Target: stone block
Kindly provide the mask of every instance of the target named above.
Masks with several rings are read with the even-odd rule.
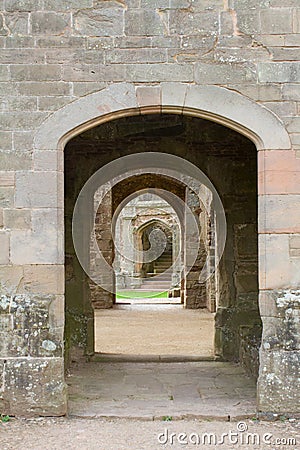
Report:
[[[270,51],[272,51],[273,58],[273,61],[298,61],[299,59],[299,49],[295,48],[288,48],[282,47],[284,48],[270,48]]]
[[[144,9],[148,9],[167,8],[172,7],[169,0],[140,0],[140,7]],[[187,4],[187,0],[180,0],[181,2]]]
[[[56,295],[49,305],[49,322],[50,328],[57,328],[64,327],[65,323],[65,299],[63,295]]]
[[[20,210],[16,209],[5,209],[4,212],[4,226],[9,229],[30,229],[31,223],[31,215],[30,210],[26,210],[24,209]]]
[[[106,87],[107,87],[107,84],[103,82],[77,82],[75,83],[74,84],[74,88],[73,93],[74,95],[79,97],[84,96],[91,93],[100,91]]]
[[[184,82],[193,81],[193,65],[175,64],[149,64],[151,65],[143,64],[133,64],[131,65],[126,65],[126,74],[125,78],[129,81],[130,80],[137,82],[154,82],[175,81]]]
[[[299,321],[300,317],[300,312],[299,308],[294,310],[285,311],[284,317],[263,317],[263,326],[262,345],[265,350],[272,350],[270,351],[281,349],[288,351],[300,350],[300,337],[297,331]]]
[[[44,97],[38,98],[38,110],[43,111],[55,111],[59,109],[67,104],[71,102],[71,97],[66,96],[62,96],[58,97],[50,96],[52,97]]]
[[[3,209],[0,209],[0,228],[3,228],[4,223],[3,214]]]
[[[6,48],[33,48],[35,44],[34,39],[33,37],[27,36],[22,36],[15,35],[11,36],[6,37]]]
[[[120,64],[125,63],[125,64],[138,63],[157,63],[161,62],[162,63],[167,61],[167,54],[166,50],[162,49],[122,49],[118,50],[116,49],[113,51],[107,50],[105,58],[106,63],[116,64]]]
[[[16,83],[11,83],[13,82],[8,83],[4,82],[1,82],[0,85],[0,95],[6,96],[11,95],[16,95],[18,94],[17,85]]]
[[[5,186],[6,187],[0,187],[0,207],[3,208],[7,208],[13,206],[14,202],[14,188]]]
[[[29,111],[31,112],[36,110],[37,108],[37,99],[33,97],[10,97],[6,99],[6,108],[4,108],[8,111]]]
[[[280,62],[268,63],[262,62],[258,64],[258,78],[260,82],[265,83],[271,82],[272,83],[276,82],[283,83],[287,83],[300,82],[300,62]]]
[[[0,134],[0,149],[3,150],[10,150],[12,147],[12,134],[11,132],[1,131]]]
[[[279,117],[287,116],[288,115],[292,115],[296,114],[296,103],[291,101],[282,101],[280,102],[276,101],[274,102],[263,102],[262,104],[272,111]]]
[[[33,146],[33,135],[31,131],[22,131],[20,132],[14,132],[13,135],[13,146],[15,151],[22,151],[25,155],[27,150],[31,151]]]
[[[10,241],[9,234],[5,232],[1,231],[0,232],[0,246],[1,250],[0,255],[0,265],[10,264],[9,263],[9,253]]]
[[[0,65],[0,79],[1,83],[3,81],[8,81],[9,79],[9,68],[8,66],[3,64],[4,65]]]
[[[15,182],[15,176],[14,172],[9,172],[5,171],[1,172],[0,170],[0,186],[14,186]]]
[[[249,63],[245,64],[239,64],[233,65],[229,64],[197,63],[195,65],[195,81],[200,84],[222,84],[239,82],[249,83],[249,81],[254,81],[256,77],[255,70]]]
[[[43,5],[45,10],[64,11],[72,10],[76,10],[88,8],[92,8],[93,6],[93,0],[44,0],[44,5]]]
[[[263,61],[269,59],[269,52],[266,48],[258,47],[252,47],[251,49],[247,48],[239,48],[235,49],[218,46],[214,53],[214,57],[215,61],[220,62],[227,64],[231,64],[244,63],[248,61]]]
[[[264,8],[269,7],[270,1],[271,0],[229,0],[229,7],[231,7],[236,10],[240,11],[241,10],[245,10],[249,11],[254,10],[258,8]]]
[[[31,63],[36,64],[40,64],[44,63],[45,58],[42,50],[39,49],[15,48],[13,49],[1,49],[0,54],[1,62],[4,64],[29,64]]]
[[[298,0],[285,0],[284,2],[284,6],[287,7],[295,7],[299,6],[299,4]],[[270,7],[277,7],[281,8],[283,6],[283,2],[280,0],[269,0],[269,3]]]
[[[299,88],[299,84],[284,84],[282,87],[282,92],[284,101],[285,100],[289,100],[300,101],[300,95]],[[296,132],[300,129],[298,128],[299,129],[295,129],[292,131]],[[300,118],[295,118],[295,121],[298,121],[296,120]],[[299,53],[297,49],[298,55]],[[289,131],[291,131],[290,128]]]
[[[220,18],[220,34],[223,35],[233,35],[235,30],[234,29],[233,13],[232,10],[229,10],[225,11],[221,11]]]
[[[19,291],[19,287],[21,283],[23,276],[23,268],[20,266],[0,266],[0,287],[2,295],[16,295]]]
[[[63,66],[63,73],[62,77],[64,81],[83,82],[101,82],[110,81],[108,82],[117,81],[124,81],[126,78],[124,65],[114,65],[110,66],[104,65],[75,65],[71,66]]]
[[[4,15],[0,14],[0,36],[5,36],[9,34],[9,31],[5,25],[3,16]]]
[[[298,3],[298,8],[293,10],[294,15],[293,16],[293,32],[299,34],[300,32],[300,10],[299,5]]]
[[[285,36],[284,39],[285,46],[290,47],[300,47],[300,34],[289,34]],[[297,1],[299,0],[295,0]]]
[[[16,207],[21,208],[29,207],[30,208],[57,208],[58,182],[58,176],[56,172],[18,172],[16,175]]]
[[[69,14],[64,14],[52,12],[33,12],[31,15],[31,30],[33,35],[47,34],[52,35],[60,35],[67,32],[70,29],[71,19]]]
[[[290,236],[289,245],[289,252],[291,257],[295,257],[299,258],[300,256],[300,235],[292,235]]]
[[[164,111],[168,106],[176,106],[180,108],[182,108],[184,104],[187,91],[187,85],[182,83],[163,83],[161,84],[162,88],[162,94],[161,92],[162,100],[162,107]]]
[[[14,230],[11,233],[11,259],[14,264],[61,264],[63,260],[63,217],[62,210],[56,209],[45,209],[36,209],[31,211],[32,219],[32,231]],[[30,247],[30,252],[27,251]]]
[[[223,10],[224,8],[224,2],[221,0],[201,0],[196,2],[192,2],[192,8],[195,12],[202,11]],[[170,0],[170,6],[176,8],[185,8],[184,3],[185,0]]]
[[[296,157],[296,152],[289,150],[280,150],[276,151],[271,151],[259,152],[258,157],[258,163],[259,181],[258,188],[259,194],[299,194],[300,192],[299,180],[300,168],[300,162]]]
[[[254,35],[260,32],[259,15],[259,14],[258,10],[251,10],[250,12],[249,8],[247,11],[243,10],[239,10],[237,14],[237,27],[238,33],[243,33],[247,35]]]
[[[123,39],[117,37],[115,38],[106,36],[104,37],[88,37],[87,40],[87,49],[90,50],[104,50],[116,48],[118,47],[117,42],[118,39]]]
[[[5,20],[6,26],[10,33],[10,35],[27,35],[29,31],[29,15],[30,14],[26,13],[15,12],[10,14],[5,14]]]
[[[11,65],[10,67],[12,80],[19,81],[59,81],[61,78],[61,66],[53,64],[51,65]]]
[[[38,10],[42,9],[42,0],[6,0],[5,3],[5,10],[8,11],[14,12],[27,11],[29,12]]]
[[[289,195],[271,195],[259,196],[258,205],[259,216],[262,220],[259,220],[259,232],[264,233],[300,233],[300,209],[299,207],[300,195],[291,194]]]
[[[0,151],[0,170],[19,170],[30,169],[31,167],[31,156],[29,153],[17,152],[10,152]]]
[[[299,285],[299,266],[298,259],[294,258],[290,258],[289,251],[289,234],[263,234],[259,236],[259,264],[260,268],[259,275],[259,285],[261,289],[273,290],[284,289],[296,289]]]
[[[297,171],[300,172],[300,162],[296,157],[295,152],[291,150],[272,150],[268,151],[260,151],[258,155],[259,155],[258,171],[260,172],[264,171],[289,172]]]
[[[166,30],[166,25],[163,19],[163,15],[154,10],[142,9],[144,10],[128,10],[125,14],[125,32],[126,36],[147,36],[164,35]]]
[[[233,85],[229,85],[228,88],[236,90],[245,95],[251,98],[251,99],[261,101],[282,100],[282,93],[280,84],[269,85],[269,84],[265,85],[243,84],[235,84]]]
[[[32,265],[30,266],[24,266],[24,276],[21,283],[20,288],[21,292],[36,294],[45,294],[64,295],[64,267],[56,265]]]
[[[52,96],[62,96],[71,94],[71,83],[61,82],[23,82],[18,84],[17,92],[21,95]]]
[[[11,231],[11,260],[13,264],[25,264],[29,265],[34,264],[61,264],[63,260],[63,254],[62,237],[57,231],[56,226],[53,224],[48,224],[43,235],[41,232]],[[30,252],[28,252],[28,248],[30,248]]]
[[[300,190],[299,183],[299,171],[291,171],[287,174],[286,172],[282,171],[270,171],[263,173],[264,172],[259,173],[258,177],[259,187],[259,194],[299,194]]]
[[[3,413],[25,417],[40,416],[58,416],[65,415],[67,406],[66,393],[66,386],[64,380],[64,363],[63,358],[53,357],[45,357],[43,358],[33,358],[29,359],[25,358],[9,359],[5,364],[5,377],[6,381],[5,388],[3,395],[9,405],[9,409]]]
[[[114,36],[123,35],[124,23],[124,7],[119,3],[111,1],[107,1],[97,5],[97,8],[82,10],[73,15],[74,24],[74,28],[76,32],[84,36]]]
[[[259,43],[267,47],[280,47],[285,45],[285,37],[290,35],[259,35]]]
[[[217,35],[219,27],[219,17],[218,12],[214,11],[208,11],[196,13],[188,12],[185,10],[181,10],[180,9],[176,10],[170,11],[170,21],[169,25],[171,34],[188,35],[197,35],[208,31],[209,29],[211,35]]]
[[[292,33],[293,29],[293,21],[292,23],[293,15],[293,10],[290,8],[280,8],[280,11],[277,9],[268,8],[270,9],[260,10],[261,32],[263,34],[283,34]]]
[[[137,87],[136,90],[137,102],[140,107],[152,105],[160,105],[161,101],[160,94],[160,88],[158,87],[150,87],[144,86],[146,87]]]
[[[35,41],[36,43],[36,47],[41,48],[48,48],[46,49],[55,48],[86,48],[86,38],[79,36],[45,36],[41,37],[36,37]]]
[[[75,49],[66,53],[65,49],[52,49],[44,51],[46,58],[46,63],[51,64],[66,64],[70,65],[75,64],[95,64],[95,65],[104,63],[104,51],[98,50]]]
[[[34,151],[33,158],[34,170],[37,171],[63,171],[63,153],[55,151],[48,151],[44,150],[42,151]]]
[[[282,350],[272,351],[263,350],[260,354],[260,372],[258,382],[258,410],[263,412],[290,413],[299,411],[300,406],[298,393],[300,388],[299,383],[299,367],[300,351],[286,351]]]
[[[299,147],[300,145],[300,134],[299,132],[300,130],[298,130],[298,133],[291,133],[291,141],[294,147]]]

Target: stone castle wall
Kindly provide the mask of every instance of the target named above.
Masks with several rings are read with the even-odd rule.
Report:
[[[231,94],[239,93],[252,102],[273,112],[279,120],[269,131],[269,142],[276,141],[277,128],[287,131],[292,147],[278,139],[278,145],[258,148],[259,180],[260,310],[264,325],[258,398],[261,410],[291,411],[299,409],[296,384],[299,367],[299,339],[298,321],[300,289],[299,265],[300,261],[300,88],[300,6],[298,0],[105,0],[0,0],[0,95],[1,99],[0,146],[0,295],[1,328],[0,361],[1,411],[13,414],[65,414],[66,400],[63,367],[64,315],[63,188],[63,157],[53,136],[62,127],[66,133],[79,126],[89,104],[88,94],[100,91],[117,83],[131,83],[137,106],[157,113],[162,103],[161,93],[167,83],[177,83],[173,90],[168,88],[169,101],[183,111],[187,93],[186,86],[222,86]],[[103,103],[97,105],[98,116],[125,108],[122,89],[119,98],[113,97],[108,92]],[[257,129],[263,128],[263,120],[237,105],[236,114]],[[210,116],[222,122],[232,110],[231,95],[225,94],[222,113]],[[86,97],[86,103],[72,114],[64,112],[63,107]],[[194,96],[194,110],[205,100],[205,90]],[[56,121],[55,114],[60,109],[62,113]],[[54,121],[45,122],[53,113]],[[177,102],[183,92],[184,100]],[[263,141],[257,133],[257,142]]]

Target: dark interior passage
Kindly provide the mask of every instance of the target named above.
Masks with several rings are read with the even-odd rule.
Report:
[[[78,348],[87,353],[93,353],[94,340],[93,331],[94,310],[92,306],[90,285],[75,256],[71,236],[71,221],[74,204],[82,186],[95,171],[109,162],[122,156],[137,153],[154,151],[173,154],[189,160],[203,171],[213,183],[221,198],[226,214],[228,232],[225,251],[217,272],[200,291],[197,282],[197,267],[191,271],[186,281],[190,298],[190,308],[200,308],[205,306],[205,297],[211,295],[215,300],[216,310],[215,333],[215,354],[227,360],[240,361],[249,373],[256,375],[258,368],[258,351],[261,334],[261,324],[258,307],[257,196],[257,153],[254,144],[239,134],[225,127],[206,120],[176,115],[144,115],[124,118],[108,122],[83,133],[70,141],[65,149],[66,274],[66,337],[67,349]],[[113,212],[124,196],[148,186],[158,187],[159,183],[146,175],[126,182],[126,189],[120,184],[107,204],[107,217],[111,217]],[[208,232],[203,237],[204,248],[208,243],[210,237]],[[185,193],[180,191],[181,187],[173,185],[173,189],[184,197]],[[105,307],[112,306],[111,300],[107,297]],[[110,242],[110,235],[105,235],[105,242]]]

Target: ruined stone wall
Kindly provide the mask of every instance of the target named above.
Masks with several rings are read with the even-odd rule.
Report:
[[[274,112],[287,128],[293,148],[280,145],[259,150],[259,213],[263,219],[259,222],[260,244],[260,304],[264,327],[259,386],[259,407],[264,410],[294,410],[298,408],[295,385],[299,358],[298,330],[289,338],[290,322],[296,328],[300,294],[299,261],[300,211],[299,207],[300,137],[299,81],[300,9],[298,0],[126,0],[122,1],[80,0],[0,0],[0,87],[1,105],[0,138],[0,236],[1,327],[4,331],[0,356],[3,411],[21,414],[63,414],[66,409],[63,370],[64,285],[63,222],[63,171],[62,154],[57,152],[57,144],[50,140],[54,129],[44,131],[44,140],[48,145],[33,144],[34,138],[42,123],[56,111],[75,100],[119,82],[133,83],[139,105],[161,105],[160,90],[166,82],[181,83],[174,89],[179,95],[184,85],[216,85],[241,94]],[[100,116],[115,101],[108,96],[105,103],[98,106]],[[37,370],[42,384],[35,383]],[[247,229],[239,228],[237,234],[247,233]],[[109,157],[120,155],[112,149]],[[287,333],[280,333],[283,322]],[[19,321],[26,311],[28,319]],[[240,116],[247,115],[247,111],[241,109]],[[36,320],[40,312],[44,320]],[[290,304],[294,313],[290,317]]]

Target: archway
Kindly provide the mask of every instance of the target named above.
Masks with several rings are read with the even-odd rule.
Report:
[[[40,151],[56,152],[57,142],[61,150],[67,141],[84,130],[117,117],[128,115],[163,112],[173,113],[178,112],[182,114],[204,117],[234,129],[247,136],[254,142],[261,154],[269,150],[290,150],[290,144],[288,136],[283,126],[273,114],[240,95],[222,88],[212,87],[204,87],[167,84],[154,89],[153,104],[146,103],[143,88],[125,84],[112,86],[105,91],[89,96],[79,101],[81,113],[78,114],[78,103],[74,102],[61,110],[44,123],[40,129],[35,141],[36,146],[35,155],[37,156]],[[269,389],[265,390],[265,375],[261,373],[260,383],[259,400],[261,408],[272,408],[272,398]],[[272,242],[267,242],[263,235],[260,245],[260,254],[264,260]],[[273,287],[263,273],[263,266],[261,266],[260,286],[262,290],[269,290]],[[264,225],[267,212],[265,208],[259,208],[259,223]],[[272,355],[261,351],[261,366],[263,366]],[[265,180],[259,193],[264,194],[268,188],[267,181]],[[61,192],[58,196],[58,207],[62,206]],[[259,165],[259,172],[264,169]],[[58,257],[58,263],[62,261]],[[282,378],[278,373],[278,379]],[[76,114],[71,113],[76,110]]]

